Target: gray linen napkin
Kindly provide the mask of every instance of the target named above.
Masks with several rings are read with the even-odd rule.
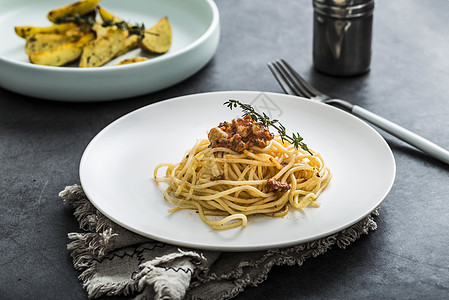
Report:
[[[376,229],[377,225],[373,219],[378,213],[377,209],[357,223],[342,231],[314,241],[286,248],[255,252],[225,253],[183,248],[152,240],[129,231],[111,221],[99,212],[90,202],[79,185],[73,185],[65,188],[59,195],[67,203],[71,204],[75,209],[74,214],[80,225],[81,233],[69,233],[68,237],[72,240],[67,246],[74,263],[74,267],[81,272],[79,277],[90,298],[119,295],[137,299],[209,299],[213,300],[230,299],[249,286],[256,286],[265,280],[273,265],[302,265],[307,258],[316,257],[326,252],[334,245],[340,248],[344,248],[364,234]]]

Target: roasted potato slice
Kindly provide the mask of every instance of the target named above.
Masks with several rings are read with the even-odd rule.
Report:
[[[99,67],[103,65],[115,57],[118,52],[123,49],[127,35],[126,31],[124,31],[115,27],[109,27],[108,31],[105,35],[90,42],[84,49],[80,59],[79,67]]]
[[[103,22],[110,21],[119,22],[122,20],[108,11],[104,8],[100,6],[98,6],[98,12]],[[98,23],[94,25],[93,29],[97,34],[97,38],[99,38],[103,36],[107,33],[108,33],[108,27],[103,27],[101,22],[96,21]]]
[[[92,11],[96,8],[101,0],[81,0],[74,3],[69,4],[52,10],[48,12],[47,17],[50,21],[55,23],[58,19],[67,16],[83,15]]]
[[[110,12],[103,7],[101,6],[98,7],[98,12],[100,16],[103,21],[111,21],[116,20],[120,21],[122,19],[120,19]]]
[[[41,52],[36,52],[29,55],[30,61],[35,64],[51,66],[61,66],[78,59],[83,51],[83,48],[89,41],[94,40],[95,36],[92,32],[88,34],[83,36],[76,41],[63,44],[53,49]]]
[[[116,55],[115,57],[117,57],[137,48],[138,48],[139,44],[139,36],[135,35],[128,35],[128,36],[125,41],[124,46]],[[123,20],[122,19],[116,16],[101,6],[98,7],[98,12],[102,20],[106,22],[109,21],[119,22]]]
[[[135,35],[131,35],[127,37],[124,43],[124,47],[114,56],[117,57],[118,57],[130,51],[138,48],[139,46],[139,36]]]
[[[117,65],[122,65],[134,63],[140,62],[148,60],[148,58],[144,57],[134,57],[126,59],[125,59],[119,62]]]
[[[96,34],[96,39],[99,39],[106,35],[109,31],[109,27],[103,27],[100,22],[97,21],[97,23],[93,25],[92,29]]]
[[[79,26],[69,29],[66,33],[65,31],[65,35],[70,36],[74,36],[79,37],[88,33],[92,32],[92,28],[93,26],[89,24],[80,24]]]
[[[15,27],[15,31],[17,35],[23,38],[25,38],[30,35],[40,33],[44,33],[61,34],[66,32],[69,30],[77,27],[77,25],[73,23],[66,23],[62,24],[56,24],[49,26],[42,27],[36,26],[17,26]]]
[[[67,43],[72,42],[80,38],[80,36],[68,36],[64,34],[43,33],[39,33],[27,36],[25,50],[28,56],[32,53],[47,51],[55,48],[63,44]]]
[[[161,54],[167,52],[171,46],[172,36],[171,26],[169,22],[167,17],[164,17],[154,26],[152,28],[145,30],[145,34],[143,38],[140,43],[140,47],[144,50],[154,53]]]

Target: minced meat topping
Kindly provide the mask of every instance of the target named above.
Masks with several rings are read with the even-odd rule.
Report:
[[[256,122],[248,115],[244,118],[233,119],[231,123],[227,122],[221,122],[218,126],[211,129],[208,134],[208,138],[211,144],[211,147],[223,147],[231,149],[237,152],[241,152],[254,146],[262,148],[266,147],[269,141],[273,139],[273,135],[269,131],[266,126],[260,123]]]
[[[287,183],[282,183],[272,178],[268,180],[265,186],[267,192],[282,193],[283,193],[291,189],[291,186]]]

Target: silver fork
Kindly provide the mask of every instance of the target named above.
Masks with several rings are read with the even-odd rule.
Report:
[[[285,93],[312,99],[345,109],[354,115],[380,128],[394,136],[415,147],[425,153],[445,163],[449,164],[449,152],[441,147],[418,135],[400,126],[361,107],[353,104],[345,100],[337,99],[331,97],[317,90],[306,81],[286,62],[282,58],[268,63],[269,68],[278,82],[281,86]]]

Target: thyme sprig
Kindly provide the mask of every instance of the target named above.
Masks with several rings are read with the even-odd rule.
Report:
[[[142,37],[146,34],[158,35],[160,34],[145,31],[145,27],[144,23],[132,25],[124,21],[118,21],[106,20],[99,24],[103,27],[110,27],[115,26],[123,31],[128,30],[130,35],[137,35]],[[94,17],[90,15],[81,16],[77,14],[72,16],[66,16],[56,19],[55,22],[57,24],[67,23],[71,22],[77,25],[84,25],[82,24],[94,25],[97,23]]]
[[[145,27],[144,23],[134,25],[130,25],[130,24],[124,21],[115,22],[110,20],[106,20],[108,21],[104,21],[101,25],[103,27],[117,26],[117,28],[124,30],[128,30],[129,34],[134,34],[143,37],[145,34]],[[152,34],[157,35],[159,34],[153,33],[149,33]]]
[[[295,149],[299,149],[300,148],[308,152],[313,155],[306,145],[303,141],[303,137],[301,137],[299,133],[293,133],[291,136],[287,135],[286,128],[276,119],[271,120],[263,111],[262,114],[255,111],[255,109],[249,104],[244,104],[237,100],[230,99],[224,103],[228,108],[232,110],[233,108],[240,107],[243,112],[243,117],[250,116],[255,121],[261,123],[266,126],[270,126],[277,130],[283,142],[287,141],[294,145]]]

